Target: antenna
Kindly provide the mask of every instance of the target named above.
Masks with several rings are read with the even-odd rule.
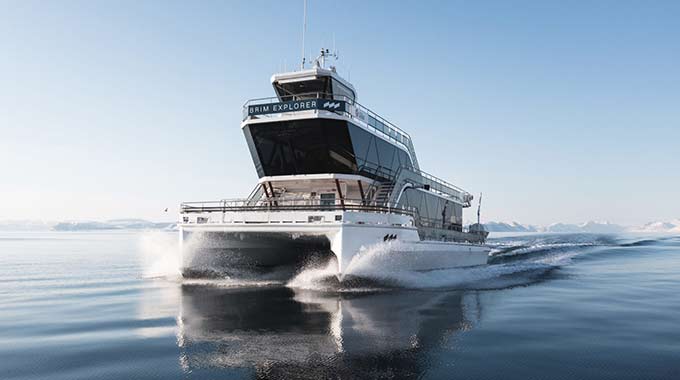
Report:
[[[303,8],[303,21],[302,42],[302,56],[301,69],[304,69],[305,61],[305,39],[307,20],[307,0],[304,0],[303,3],[304,3]]]
[[[336,48],[336,44],[335,33],[333,33],[332,36],[333,47],[331,56],[337,61],[339,58],[339,53],[337,49]],[[331,64],[331,68],[334,72],[336,70],[335,66]]]
[[[329,49],[323,48],[322,49],[321,47],[319,56],[314,60],[314,66],[318,68],[325,68],[326,60],[327,56],[335,59],[335,60],[339,59],[337,54],[333,52],[333,54]],[[331,69],[335,70],[333,65],[332,67],[331,65]]]
[[[482,194],[480,191],[480,196],[478,205],[477,216],[477,223],[479,226],[480,222],[481,204],[482,200]]]

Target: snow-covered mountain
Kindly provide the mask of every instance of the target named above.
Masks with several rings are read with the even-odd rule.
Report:
[[[105,221],[65,221],[61,222],[51,221],[21,220],[0,220],[0,231],[48,231],[52,230],[59,231],[76,231],[99,230],[129,230],[152,229],[172,229],[176,228],[176,224],[167,222],[152,222],[141,219],[116,219]]]
[[[56,231],[84,231],[107,230],[170,230],[175,228],[177,224],[164,222],[159,223],[141,219],[115,219],[102,222],[89,221],[67,222],[58,223],[51,228]]]
[[[51,229],[57,222],[44,221],[28,220],[4,220],[0,222],[0,231],[47,231]]]
[[[630,231],[633,232],[641,232],[664,233],[680,233],[680,219],[675,219],[671,221],[661,221],[651,222],[638,227],[631,228]]]
[[[56,223],[52,229],[56,231],[77,231],[100,230],[129,230],[152,229],[172,229],[176,227],[176,223],[160,222],[152,222],[141,219],[116,219],[102,222],[94,221],[77,221]]]
[[[483,224],[488,232],[536,232],[538,231],[537,227],[530,225],[523,225],[517,222],[512,222],[508,223],[502,222],[495,222],[491,221]]]
[[[543,228],[541,232],[556,232],[589,233],[616,233],[625,232],[628,228],[609,222],[601,222],[590,221],[580,224],[573,224],[555,223]]]
[[[577,224],[554,223],[547,226],[542,226],[526,225],[515,222],[506,223],[504,222],[492,222],[484,223],[487,230],[491,232],[539,232],[562,233],[618,233],[627,231],[626,227],[608,222],[600,222],[590,221],[585,223]]]
[[[516,222],[512,222],[508,223],[491,221],[484,224],[487,230],[491,232],[532,232],[555,233],[612,233],[635,232],[676,232],[680,233],[680,219],[673,222],[662,222],[650,223],[640,227],[628,227],[604,221],[605,222],[590,221],[578,224],[559,223],[555,223],[545,226],[541,226],[527,225]]]

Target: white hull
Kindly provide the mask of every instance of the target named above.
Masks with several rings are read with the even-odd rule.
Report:
[[[437,241],[421,241],[417,229],[411,225],[411,219],[402,215],[353,212],[341,212],[341,221],[335,221],[339,212],[330,212],[323,221],[307,222],[307,213],[300,213],[295,223],[297,212],[291,212],[285,217],[293,222],[272,221],[266,222],[244,221],[242,214],[232,221],[180,225],[180,235],[183,247],[183,269],[188,270],[204,261],[202,255],[211,255],[210,260],[267,267],[292,264],[303,261],[305,251],[317,252],[325,248],[336,257],[338,274],[343,274],[351,265],[356,256],[372,249],[384,250],[402,270],[415,270],[419,271],[458,267],[465,267],[486,264],[490,249],[485,245]]]
[[[390,258],[394,260],[400,267],[394,269],[403,269],[415,271],[424,271],[448,268],[477,266],[486,264],[490,250],[487,246],[476,244],[469,244],[449,242],[425,241],[421,241],[413,243],[389,243],[385,250],[389,252]]]

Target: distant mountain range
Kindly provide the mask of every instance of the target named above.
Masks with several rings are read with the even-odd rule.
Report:
[[[0,222],[0,231],[32,231],[49,230],[58,222],[46,221],[24,220],[5,220]]]
[[[484,224],[487,230],[491,232],[526,232],[571,233],[611,233],[634,232],[673,233],[680,233],[680,218],[675,220],[666,222],[651,222],[641,226],[623,226],[608,222],[601,222],[591,221],[579,224],[574,224],[556,223],[546,226],[524,225],[517,222],[512,222],[508,223],[502,222],[488,222]]]
[[[508,223],[502,222],[492,222],[483,223],[487,231],[494,232],[538,232],[541,228],[536,226],[530,225],[523,225],[517,222],[512,222]]]
[[[160,222],[152,222],[141,219],[115,219],[102,222],[94,221],[85,221],[63,222],[57,223],[51,228],[56,231],[75,231],[98,230],[147,230],[152,229],[156,230],[161,229],[172,229],[176,227],[176,223]]]
[[[628,228],[626,227],[608,222],[601,222],[590,221],[580,224],[572,224],[556,223],[545,227],[544,232],[571,232],[594,233],[615,233],[626,232]]]
[[[176,223],[164,222],[152,222],[141,219],[115,219],[104,221],[67,221],[63,222],[45,221],[16,220],[12,221],[0,221],[0,230],[9,231],[38,231],[42,230],[67,231],[82,231],[105,230],[171,230],[176,229]]]
[[[651,222],[632,230],[632,231],[637,232],[651,232],[674,233],[680,233],[680,219],[676,219],[666,222]]]
[[[622,226],[615,223],[590,221],[585,223],[577,224],[556,223],[545,226],[539,226],[514,222],[501,222],[491,221],[483,224],[489,232],[528,232],[551,233],[617,233],[628,232],[651,233],[675,233],[680,234],[680,218],[669,221],[660,221],[652,222],[639,226]],[[44,231],[48,230],[61,231],[125,230],[177,230],[177,224],[170,222],[153,222],[142,219],[114,219],[105,221],[67,221],[63,222],[22,220],[0,221],[0,231]]]

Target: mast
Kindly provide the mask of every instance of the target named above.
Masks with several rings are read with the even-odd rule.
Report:
[[[307,0],[303,0],[303,23],[302,40],[301,69],[304,70],[305,60],[305,41],[307,14]]]
[[[477,217],[477,224],[480,225],[480,218],[481,208],[482,194],[480,191],[480,196],[478,204]]]

